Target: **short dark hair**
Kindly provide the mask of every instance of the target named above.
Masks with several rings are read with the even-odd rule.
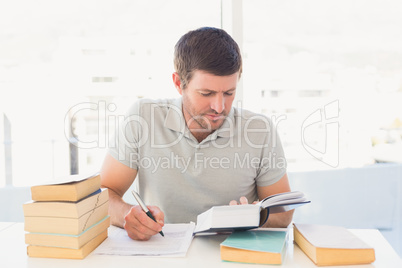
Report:
[[[186,88],[193,75],[194,71],[199,70],[207,72],[214,75],[221,76],[231,75],[237,72],[242,73],[242,59],[239,47],[232,37],[225,31],[221,29],[210,27],[204,27],[189,32],[181,37],[175,46],[174,59],[174,67],[180,78],[182,87],[184,90]]]

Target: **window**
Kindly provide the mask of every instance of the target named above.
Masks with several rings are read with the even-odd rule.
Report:
[[[45,0],[38,3],[25,0],[16,2],[4,2],[0,4],[0,97],[1,106],[0,187],[6,184],[5,147],[11,143],[12,162],[6,162],[10,169],[7,182],[17,186],[32,185],[48,181],[71,172],[87,173],[96,171],[100,168],[105,152],[113,115],[124,112],[131,103],[140,97],[160,98],[178,96],[170,80],[173,69],[173,46],[180,36],[189,30],[203,26],[220,27],[221,3],[215,0],[199,1],[192,0],[154,1],[114,1],[108,0],[94,3],[75,0],[64,3]],[[3,115],[10,121],[11,140],[5,140]],[[74,147],[79,142],[85,144],[84,148]]]
[[[286,143],[285,150],[291,171],[350,167],[358,167],[376,162],[384,155],[388,156],[386,161],[402,161],[400,157],[402,120],[402,37],[399,30],[402,26],[401,3],[395,0],[389,1],[322,1],[318,0],[300,1],[294,0],[286,1],[243,0],[244,41],[243,46],[245,68],[243,78],[245,92],[243,101],[254,105],[244,106],[258,112],[262,111],[268,115],[282,115],[283,120],[279,122],[278,127],[282,140]],[[327,156],[334,158],[328,164],[321,160]],[[393,136],[391,143],[388,137],[395,132],[399,133]],[[327,119],[328,112],[333,114]],[[261,90],[269,94],[260,94]]]
[[[223,1],[210,0],[136,1],[102,1],[96,4],[74,0],[64,4],[46,0],[36,3],[24,0],[17,2],[10,1],[0,4],[0,138],[0,186],[7,184],[18,186],[37,184],[73,172],[91,172],[99,169],[114,122],[114,115],[123,113],[132,102],[139,98],[168,98],[178,96],[171,82],[173,46],[185,31],[204,26],[221,27]],[[244,91],[242,107],[275,118],[289,163],[289,171],[361,166],[370,163],[395,160],[399,151],[395,150],[402,142],[402,107],[402,38],[399,33],[402,23],[399,1],[321,1],[317,0],[301,1],[248,0],[241,3],[241,22],[244,65],[242,79]],[[332,156],[331,163],[322,161],[325,156]],[[84,149],[73,146],[80,142],[85,144]],[[315,116],[320,116],[322,121],[314,121]],[[391,156],[386,159],[380,155]]]

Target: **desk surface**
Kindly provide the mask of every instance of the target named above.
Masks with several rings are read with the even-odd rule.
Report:
[[[120,268],[129,267],[193,267],[235,267],[244,268],[271,267],[266,265],[245,264],[225,262],[221,261],[219,245],[226,237],[225,235],[207,236],[197,236],[193,240],[186,257],[182,258],[154,257],[116,256],[103,256],[90,254],[83,260],[49,259],[41,258],[29,258],[26,254],[26,246],[24,240],[24,233],[23,223],[8,223],[0,222],[0,267],[4,268],[13,267],[47,268],[96,267],[116,267]],[[355,230],[350,230],[367,243],[375,248],[376,260],[373,264],[369,265],[347,266],[342,267],[355,267],[359,268],[374,267],[402,267],[402,261],[378,230],[369,229]],[[298,246],[293,244],[293,235],[290,235],[285,259],[283,265],[274,267],[316,267],[306,255],[302,252]]]

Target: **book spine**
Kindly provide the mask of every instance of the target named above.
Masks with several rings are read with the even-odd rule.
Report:
[[[261,227],[267,222],[269,215],[269,208],[262,208],[260,212],[260,223],[259,227]]]

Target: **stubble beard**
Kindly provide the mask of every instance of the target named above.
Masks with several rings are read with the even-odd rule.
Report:
[[[227,114],[224,112],[220,114],[219,114],[222,117],[217,120],[213,120],[212,122],[208,119],[206,115],[209,114],[214,114],[218,115],[215,111],[210,111],[206,113],[199,114],[195,114],[195,112],[191,111],[188,109],[184,107],[187,113],[190,117],[190,118],[189,122],[187,122],[189,129],[193,121],[195,123],[201,128],[191,128],[190,130],[195,132],[206,133],[211,133],[223,125],[224,119],[226,118]],[[222,121],[217,126],[213,126],[213,123],[218,121]]]

